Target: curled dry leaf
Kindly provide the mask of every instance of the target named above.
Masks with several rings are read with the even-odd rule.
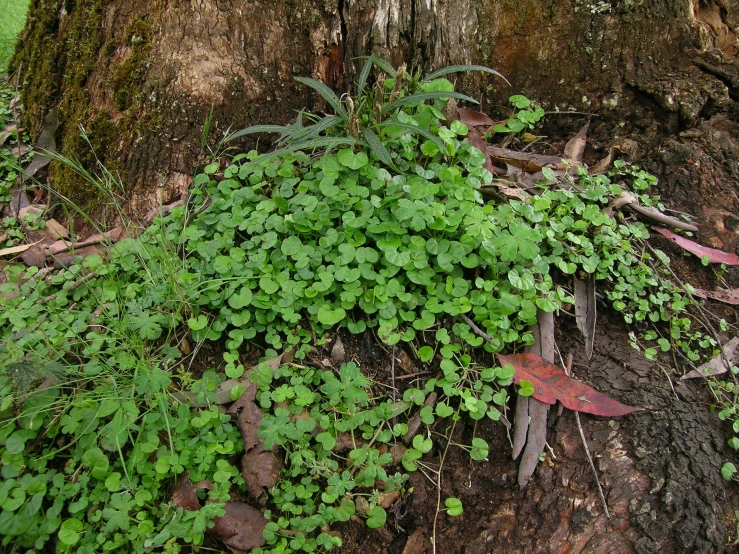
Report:
[[[345,349],[340,337],[337,334],[337,336],[331,351],[331,360],[336,363],[340,364],[343,363],[346,357]]]
[[[0,133],[0,146],[4,145],[8,138],[15,135],[22,130],[17,127],[16,123],[9,123]]]
[[[512,150],[488,145],[487,150],[493,161],[502,165],[508,163],[520,168],[524,171],[532,173],[539,171],[544,167],[549,167],[558,168],[561,164],[561,157],[522,152]]]
[[[603,173],[608,169],[618,153],[623,153],[630,159],[634,159],[638,157],[638,146],[636,142],[630,139],[624,139],[620,139],[613,144],[609,150],[609,153],[594,166],[587,171],[591,175],[595,175]]]
[[[566,159],[581,163],[586,144],[587,134],[590,122],[589,120],[583,127],[566,145],[564,149],[564,156]]]
[[[625,405],[593,389],[581,381],[568,377],[562,369],[535,354],[525,353],[526,354],[507,355],[497,354],[500,364],[511,364],[515,370],[514,382],[518,384],[522,378],[531,382],[534,387],[533,397],[547,404],[554,404],[558,399],[567,409],[608,417],[615,417],[627,415],[639,409]]]
[[[581,332],[585,340],[586,355],[589,361],[592,357],[595,334],[596,317],[597,313],[596,308],[596,296],[595,279],[591,274],[585,281],[575,276],[574,283],[575,311],[577,327]]]
[[[31,248],[37,243],[27,244],[11,247],[0,249],[0,257],[8,256],[22,253]]]
[[[683,380],[692,378],[705,377],[722,374],[728,371],[727,362],[730,365],[736,365],[739,361],[739,356],[737,356],[737,350],[739,346],[739,337],[735,337],[722,346],[723,353],[720,352],[717,356],[713,358],[708,362],[700,366],[695,370],[688,373],[682,377]]]
[[[687,251],[701,258],[706,257],[710,263],[721,263],[729,265],[739,265],[739,257],[735,254],[726,252],[708,247],[703,246],[693,241],[672,232],[665,228],[654,227],[655,230],[667,238],[671,240]]]

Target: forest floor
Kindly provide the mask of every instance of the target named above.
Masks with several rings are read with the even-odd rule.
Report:
[[[573,303],[558,297],[560,287],[568,297],[570,278],[588,273],[545,250],[543,237],[507,235],[523,251],[528,241],[552,258],[552,274],[564,284],[558,287],[537,276],[538,317],[520,266],[497,259],[509,295],[520,294],[511,313],[501,316],[500,335],[519,353],[530,325],[542,325],[541,312],[555,313],[551,333],[556,354],[553,363],[563,367],[570,354],[572,377],[637,411],[623,417],[604,417],[565,410],[560,415],[555,403],[546,416],[546,444],[533,477],[522,489],[518,462],[511,458],[518,390],[495,355],[505,346],[482,348],[489,321],[480,316],[472,327],[462,317],[469,273],[460,269],[476,262],[466,256],[449,269],[439,256],[435,271],[444,278],[429,288],[446,305],[439,315],[417,314],[397,295],[408,324],[394,337],[381,323],[395,316],[384,303],[377,302],[381,316],[351,317],[349,276],[333,303],[316,304],[300,313],[305,319],[290,319],[296,297],[281,296],[295,281],[278,281],[279,271],[265,273],[258,282],[238,263],[265,256],[276,266],[284,261],[276,251],[300,265],[300,250],[281,235],[281,246],[227,244],[232,207],[247,190],[259,190],[237,159],[215,158],[197,174],[195,192],[177,205],[161,207],[148,214],[121,214],[117,227],[88,219],[93,236],[80,236],[43,180],[42,158],[27,147],[28,137],[12,127],[14,90],[5,89],[3,163],[0,165],[0,445],[3,463],[0,488],[2,551],[140,551],[202,541],[206,519],[222,516],[204,547],[224,551],[307,551],[343,540],[337,551],[349,553],[727,552],[736,536],[732,506],[738,506],[731,460],[736,460],[739,407],[733,393],[736,366],[711,379],[680,379],[718,354],[736,336],[739,318],[733,303],[738,284],[734,253],[703,249],[690,255],[656,231],[646,239],[638,235],[644,227],[631,213],[601,223],[592,241],[617,228],[619,246],[633,239],[641,250],[599,281],[588,311],[593,313],[594,333],[580,333]],[[506,161],[514,149],[529,164],[565,157],[596,166],[606,145],[576,146],[584,120],[573,117],[540,144],[516,139],[491,156],[507,184],[500,188],[507,203],[521,207],[541,199],[561,202],[559,212],[552,207],[551,218],[567,222],[584,211],[589,192],[604,182],[585,171],[574,180],[566,168],[514,172]],[[593,199],[595,220],[625,180],[636,196],[648,174],[626,163],[610,170],[607,192]],[[364,243],[351,245],[351,261],[340,267],[349,247],[334,251],[330,240],[310,243],[335,271],[361,271],[358,252]],[[296,175],[329,170],[303,158],[262,168],[278,187]],[[363,167],[380,163],[346,149],[337,153],[336,171],[348,179],[371,182]],[[478,175],[483,160],[474,161],[466,142],[467,125],[457,125],[459,137],[444,138],[461,153],[460,172]],[[717,198],[703,194],[700,205],[664,196],[671,213],[709,213]],[[101,166],[89,177],[115,201],[122,185]],[[375,262],[376,296],[396,273],[383,280],[376,275],[390,268],[402,276],[409,262]],[[648,292],[617,309],[619,278]],[[583,238],[569,235],[550,242],[567,246],[587,268],[588,256],[576,251]],[[564,186],[582,183],[582,196],[543,187],[531,193],[542,179]],[[725,301],[693,298],[689,290],[720,291]],[[273,199],[265,197],[240,199],[255,213]],[[37,180],[18,192],[21,166]],[[431,163],[415,177],[444,180]],[[671,273],[649,264],[669,254]],[[448,197],[463,204],[467,184]],[[511,198],[511,188],[530,192],[533,197]],[[352,238],[345,218],[333,219]],[[443,352],[450,343],[464,345],[449,355]],[[426,142],[428,159],[442,159]]]

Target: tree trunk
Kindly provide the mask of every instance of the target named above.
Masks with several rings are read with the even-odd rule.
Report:
[[[49,109],[58,107],[61,124],[57,140],[61,152],[93,167],[96,159],[78,131],[83,124],[97,158],[110,169],[118,172],[135,207],[173,200],[188,188],[201,147],[201,133],[212,107],[211,138],[255,123],[287,123],[299,109],[321,109],[313,92],[293,82],[294,76],[312,76],[345,93],[365,54],[374,53],[397,65],[403,62],[430,70],[450,64],[475,63],[496,68],[512,85],[482,74],[465,75],[457,89],[481,99],[483,112],[505,117],[508,95],[522,93],[541,102],[548,111],[588,112],[593,117],[586,159],[597,160],[617,137],[628,137],[639,143],[641,163],[660,176],[669,207],[687,206],[703,223],[698,237],[712,246],[734,251],[739,230],[737,192],[739,119],[739,6],[730,0],[377,0],[324,0],[318,3],[293,0],[35,0],[13,64],[23,83],[26,125],[38,134]],[[560,418],[549,437],[558,458],[540,467],[526,492],[513,487],[514,468],[504,435],[485,437],[500,446],[500,456],[492,460],[465,521],[442,531],[439,552],[720,552],[730,533],[730,502],[717,471],[725,457],[725,437],[715,418],[700,407],[692,384],[673,394],[669,384],[610,343],[603,332],[587,379],[620,400],[637,398],[648,411],[622,422],[582,418],[614,518],[605,520],[573,418]],[[49,185],[88,211],[101,212],[101,194],[64,167],[51,164]],[[549,130],[570,133],[589,116],[549,115]],[[363,533],[349,527],[347,537],[358,536],[353,552],[377,551],[390,545],[373,534],[378,550],[362,549]],[[464,498],[468,476],[458,475],[446,493]],[[419,476],[412,504],[436,494]]]

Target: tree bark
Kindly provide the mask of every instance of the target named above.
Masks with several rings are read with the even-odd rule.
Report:
[[[464,75],[456,88],[480,99],[483,111],[505,117],[509,95],[522,93],[541,102],[548,111],[588,112],[590,116],[549,115],[548,129],[569,133],[593,117],[586,159],[598,160],[616,138],[629,137],[638,142],[641,162],[658,175],[669,206],[688,206],[703,224],[698,237],[714,247],[735,250],[739,229],[737,192],[739,119],[739,6],[730,0],[324,0],[318,3],[295,0],[35,0],[12,66],[22,82],[26,126],[38,135],[48,109],[59,109],[59,150],[93,168],[96,162],[77,125],[84,126],[97,159],[120,176],[135,209],[145,213],[153,203],[171,201],[187,190],[200,153],[202,128],[212,108],[211,147],[225,131],[259,123],[287,123],[302,109],[323,109],[313,92],[295,83],[294,76],[313,76],[346,93],[366,54],[374,53],[397,65],[403,62],[430,70],[451,64],[478,63],[502,72],[512,84],[481,74]],[[651,410],[622,424],[585,419],[615,517],[608,523],[599,512],[597,494],[570,419],[560,419],[553,432],[553,444],[564,460],[540,467],[526,492],[511,491],[512,463],[499,460],[506,472],[488,475],[490,490],[502,495],[491,508],[478,499],[479,510],[491,509],[485,524],[452,527],[442,538],[442,552],[720,552],[729,534],[730,503],[717,471],[725,451],[725,439],[713,416],[698,407],[692,384],[675,399],[666,383],[640,400]],[[596,346],[595,379],[617,398],[647,393],[639,384],[648,374],[630,359],[628,376],[617,375],[625,357],[603,342]],[[48,184],[87,211],[101,212],[101,193],[65,168],[52,163]],[[461,479],[450,493],[463,495]]]

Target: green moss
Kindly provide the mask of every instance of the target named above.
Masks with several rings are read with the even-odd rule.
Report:
[[[121,62],[114,65],[111,72],[112,74],[110,82],[115,92],[114,96],[117,109],[122,111],[130,108],[135,104],[143,101],[140,85],[146,71],[146,66],[151,46],[152,31],[150,25],[143,19],[138,19],[127,28],[125,37],[126,43],[131,49],[131,55]]]
[[[32,7],[34,18],[29,24],[24,42],[13,61],[13,67],[22,69],[24,83],[25,123],[37,137],[49,108],[58,107],[62,119],[56,140],[62,155],[81,161],[88,171],[97,172],[97,158],[114,172],[122,172],[119,148],[121,141],[133,141],[138,134],[152,131],[157,125],[156,119],[142,114],[145,97],[141,87],[145,78],[153,31],[143,16],[136,19],[124,30],[105,30],[103,0],[66,0],[66,12],[62,12],[62,3],[35,0]],[[87,212],[94,213],[101,208],[99,191],[68,168],[53,163],[50,167],[51,182],[57,190]],[[124,113],[112,115],[92,100],[88,81],[95,70],[96,85],[111,86],[115,108]],[[130,48],[130,53],[122,62],[110,63],[121,44]],[[82,137],[79,128],[80,123],[85,129],[95,153]]]

